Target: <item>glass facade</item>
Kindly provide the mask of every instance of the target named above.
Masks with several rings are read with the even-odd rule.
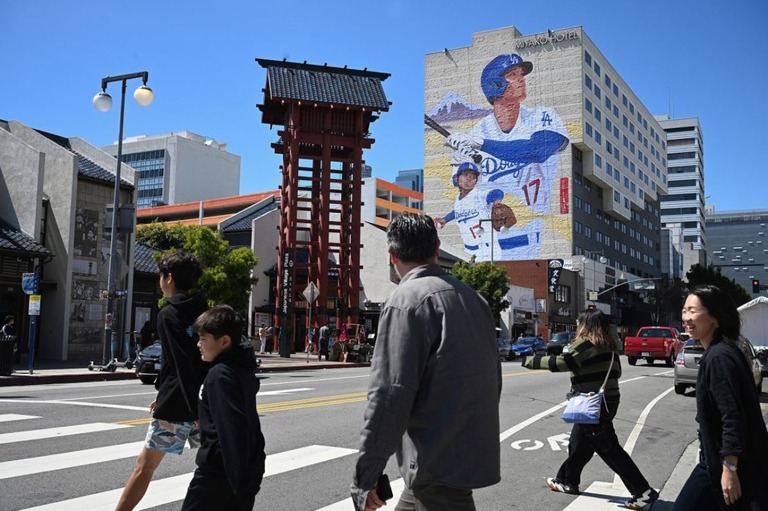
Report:
[[[137,208],[143,208],[150,207],[157,204],[157,202],[163,202],[164,181],[165,167],[165,150],[156,150],[122,155],[122,161],[136,170],[137,174],[137,193],[136,202]]]

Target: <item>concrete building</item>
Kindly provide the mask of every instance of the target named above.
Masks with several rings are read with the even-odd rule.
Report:
[[[394,216],[404,212],[420,213],[423,200],[423,194],[419,192],[379,178],[372,177],[364,180],[362,192],[362,202],[361,219],[386,228]]]
[[[122,160],[135,169],[138,175],[136,204],[139,208],[232,196],[239,194],[240,174],[240,157],[227,151],[227,144],[218,142],[213,139],[186,131],[181,131],[163,135],[151,136],[144,135],[124,138]],[[101,148],[113,156],[117,156],[117,143]]]
[[[704,164],[704,138],[698,118],[673,119],[666,115],[655,116],[667,135],[668,182],[669,194],[661,198],[661,220],[662,228],[676,224],[682,229],[682,243],[680,250],[683,256],[683,275],[695,264],[707,265],[707,239],[704,209],[705,205]]]
[[[759,279],[761,291],[765,289],[768,282],[768,210],[757,210],[726,211],[719,213],[707,213],[706,224],[709,252],[714,265],[720,268],[723,275],[742,285],[754,298],[763,293],[753,293],[752,279]]]
[[[581,272],[577,306],[586,305],[589,292],[601,292],[615,286],[621,274],[628,280],[661,276],[659,197],[667,194],[667,150],[664,130],[616,70],[579,26],[523,36],[514,26],[475,34],[471,46],[437,51],[426,56],[425,99],[426,116],[424,181],[425,212],[447,221],[441,232],[441,241],[481,260],[493,260],[507,267],[514,284],[518,285],[512,262],[541,261],[546,269],[549,260],[562,259],[566,268]],[[472,200],[461,202],[454,175],[462,163],[476,166],[479,173]],[[507,232],[495,232],[490,227],[491,203],[499,200],[513,210],[516,222]],[[535,299],[548,301],[547,311],[556,308],[545,277],[535,285]],[[600,297],[621,322],[616,303],[628,303],[631,298],[608,293]],[[555,309],[570,312],[570,318],[558,318],[562,324],[573,320],[579,308],[559,306]],[[540,333],[547,334],[547,313],[539,313]],[[517,67],[514,83],[507,72]],[[617,291],[633,294],[626,285]],[[582,262],[583,255],[596,263]],[[445,131],[455,135],[446,141]],[[513,106],[515,96],[520,109]],[[640,315],[632,321],[644,321]]]
[[[21,262],[27,265],[25,271],[40,270],[40,313],[38,323],[38,356],[50,360],[91,360],[101,362],[103,346],[106,303],[101,294],[107,287],[110,235],[106,232],[107,220],[106,206],[114,200],[116,160],[101,150],[76,137],[64,137],[31,128],[18,121],[0,121],[0,169],[2,173],[2,197],[0,215],[4,224],[21,233],[43,250],[37,254],[20,254]],[[133,225],[122,224],[118,234],[117,289],[126,291],[125,299],[118,299],[113,320],[121,332],[138,329],[135,323],[135,306],[133,302],[134,260]],[[27,299],[16,282],[8,299],[14,304],[19,334],[23,336],[22,346],[26,347],[27,308],[17,309],[20,304],[27,305]],[[128,164],[121,168],[120,205],[133,205],[134,171]]]

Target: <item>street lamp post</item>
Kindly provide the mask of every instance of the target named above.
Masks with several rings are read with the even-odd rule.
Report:
[[[106,92],[107,84],[114,82],[121,82],[121,97],[118,138],[118,146],[111,225],[107,285],[107,311],[105,317],[105,330],[101,366],[97,369],[109,371],[114,371],[116,367],[115,362],[112,358],[107,363],[107,345],[115,345],[117,332],[113,326],[114,310],[116,294],[115,276],[117,263],[117,235],[119,227],[119,210],[123,132],[126,88],[128,79],[141,78],[143,83],[134,93],[134,98],[140,106],[149,106],[154,98],[152,89],[147,87],[148,71],[141,72],[103,78],[101,82],[102,91],[96,94],[93,99],[93,104],[96,109],[102,112],[108,111],[112,105],[112,97]],[[95,369],[92,362],[88,369]]]
[[[491,223],[490,234],[490,262],[493,263],[494,261],[494,237],[493,218],[489,218],[485,219],[480,219],[478,223],[479,227],[474,231],[478,237],[483,237],[485,233],[485,228],[481,227],[485,223]],[[509,228],[505,226],[502,226],[499,231],[500,233],[504,234],[508,232]]]

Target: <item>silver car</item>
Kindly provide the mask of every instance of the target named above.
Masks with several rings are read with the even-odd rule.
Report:
[[[697,379],[698,371],[700,360],[705,351],[702,345],[696,339],[689,339],[685,344],[683,348],[677,356],[674,366],[674,389],[677,394],[684,394],[688,387],[695,387]],[[762,366],[752,345],[746,338],[740,338],[740,346],[745,355],[750,366],[755,387],[758,393],[762,392]]]

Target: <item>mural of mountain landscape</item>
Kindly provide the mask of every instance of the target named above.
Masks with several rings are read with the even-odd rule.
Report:
[[[492,112],[492,108],[485,108],[474,104],[466,100],[454,92],[449,92],[431,109],[426,114],[437,122],[455,121],[461,120],[482,118]]]

